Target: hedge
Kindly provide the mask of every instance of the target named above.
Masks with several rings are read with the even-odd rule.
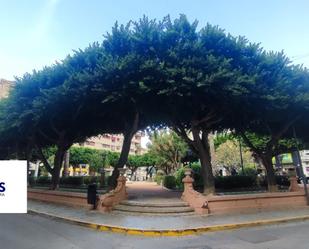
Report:
[[[268,187],[267,186],[267,181],[266,177],[261,177],[263,178],[257,180],[256,171],[251,169],[244,172],[248,173],[246,175],[224,176],[215,176],[215,188],[225,190],[231,189],[248,188],[258,187],[258,185],[264,188]],[[191,166],[193,173],[194,182],[193,184],[195,189],[203,189],[203,182],[200,171],[200,165],[195,164]],[[182,180],[185,176],[184,173],[185,169],[184,167],[177,170],[175,174],[176,180],[175,180],[177,188],[183,189],[183,185]],[[290,184],[288,176],[282,176],[278,175],[276,178],[277,185],[284,188],[288,187]]]
[[[38,177],[36,180],[36,184],[41,185],[50,185],[51,183],[51,178],[47,176],[41,176],[42,177]]]
[[[84,186],[84,187],[95,182],[98,186],[100,182],[100,176],[70,176],[68,177],[62,177],[60,180],[60,185],[66,187],[80,187]],[[51,178],[47,176],[42,176],[37,178],[33,177],[29,177],[29,184],[32,186],[39,185],[43,186],[50,185],[51,183]],[[104,182],[106,187],[107,179],[110,177],[105,177],[105,181]],[[101,188],[105,186],[100,186]]]
[[[202,188],[203,186],[203,180],[200,172],[201,168],[199,163],[193,163],[190,168],[192,169],[192,174],[194,179],[194,183],[193,184],[194,188]],[[183,185],[182,181],[185,176],[185,171],[186,167],[181,167],[183,168],[178,169],[175,174],[176,179],[175,180],[176,186],[177,188],[182,190],[183,189]]]
[[[246,188],[251,188],[256,186],[256,177],[251,175],[236,175],[234,176],[219,176],[215,177],[215,187],[218,189],[227,189]]]
[[[163,186],[169,189],[175,189],[176,185],[176,180],[175,176],[171,175],[167,175],[163,177]]]

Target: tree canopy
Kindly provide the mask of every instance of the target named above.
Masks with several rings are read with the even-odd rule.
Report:
[[[269,158],[280,145],[279,140],[292,138],[291,128],[297,128],[300,139],[309,140],[304,129],[308,123],[309,93],[309,77],[308,70],[300,66],[293,65],[283,52],[265,51],[259,44],[251,43],[244,37],[235,37],[218,27],[208,24],[198,30],[198,21],[189,22],[184,14],[172,21],[168,16],[161,21],[151,20],[145,16],[136,22],[132,21],[125,25],[115,24],[111,32],[105,35],[102,42],[92,44],[82,50],[78,50],[61,61],[37,71],[33,71],[16,80],[16,84],[8,99],[0,101],[0,155],[6,157],[14,153],[20,158],[29,158],[35,149],[48,170],[52,175],[53,189],[57,188],[64,155],[71,145],[98,134],[109,133],[122,133],[124,137],[122,150],[115,164],[114,180],[119,169],[127,162],[132,138],[137,131],[149,127],[170,127],[186,142],[190,149],[201,161],[201,171],[204,182],[204,194],[215,192],[209,137],[212,132],[230,129],[240,136],[262,161],[267,170],[269,187],[274,184],[273,168]],[[248,134],[255,134],[266,139],[261,140],[266,149],[262,151],[254,146]],[[42,150],[54,145],[56,150],[53,164],[48,163]]]

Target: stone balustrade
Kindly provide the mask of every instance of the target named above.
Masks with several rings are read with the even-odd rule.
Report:
[[[112,211],[114,207],[122,201],[126,199],[127,199],[128,195],[126,189],[126,178],[124,175],[124,169],[119,169],[120,175],[117,180],[117,185],[115,189],[99,197],[99,201],[97,207],[98,210],[102,212],[108,212]]]

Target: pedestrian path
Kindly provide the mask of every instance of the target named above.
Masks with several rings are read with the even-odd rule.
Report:
[[[126,186],[127,186],[128,199],[140,202],[160,202],[158,203],[167,202],[179,202],[180,199],[183,192],[175,190],[170,190],[162,186],[161,186],[154,182],[127,182]]]
[[[259,224],[260,221],[279,219],[290,219],[294,217],[306,217],[303,219],[309,219],[309,208],[284,210],[278,211],[267,211],[249,214],[213,215],[207,215],[203,216],[199,215],[181,216],[161,216],[139,215],[126,215],[115,213],[100,213],[96,211],[91,211],[84,209],[46,203],[29,200],[28,203],[28,210],[43,214],[47,214],[51,216],[66,218],[88,223],[91,224],[97,224],[112,226],[147,230],[152,229],[156,230],[181,229],[194,229],[211,226],[225,226],[229,224],[237,227],[237,224],[246,223],[254,223]]]

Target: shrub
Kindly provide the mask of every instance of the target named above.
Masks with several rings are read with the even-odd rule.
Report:
[[[60,183],[61,185],[76,186],[81,186],[83,183],[83,177],[81,176],[70,176],[68,177],[64,177],[60,179]]]
[[[175,176],[169,175],[165,176],[163,178],[163,186],[169,189],[174,189],[176,186],[176,180]]]
[[[192,163],[190,168],[192,169],[192,173],[194,180],[193,186],[198,189],[203,187],[203,180],[200,171],[201,171],[201,167],[199,163]],[[182,181],[185,176],[184,172],[187,167],[182,167],[177,170],[175,174],[176,180],[175,180],[177,188],[179,189],[183,189],[183,185]]]
[[[258,174],[256,169],[251,167],[244,167],[244,175],[251,176],[256,176]]]
[[[236,175],[234,176],[219,176],[215,177],[215,187],[219,189],[226,189],[245,188],[250,188],[256,186],[256,177],[251,175]]]
[[[87,185],[95,183],[99,183],[100,181],[100,176],[84,176],[83,178],[83,182],[86,186]]]
[[[156,175],[154,179],[157,184],[160,185],[161,185],[161,184],[163,180],[163,177],[165,176],[160,175]]]
[[[278,186],[279,184],[279,187],[289,187],[290,185],[289,177],[288,176],[276,175],[276,182]],[[265,176],[264,175],[260,181],[260,184],[262,187],[266,187],[267,189],[267,177]]]
[[[51,178],[47,176],[40,176],[42,177],[38,177],[36,181],[36,184],[41,185],[47,185],[51,184]]]
[[[182,190],[183,189],[183,185],[182,180],[185,176],[184,171],[185,173],[185,167],[181,167],[183,168],[179,168],[175,173],[175,183],[177,188]]]
[[[29,185],[31,186],[35,186],[37,178],[36,180],[36,177],[31,176],[30,178],[29,176]]]

